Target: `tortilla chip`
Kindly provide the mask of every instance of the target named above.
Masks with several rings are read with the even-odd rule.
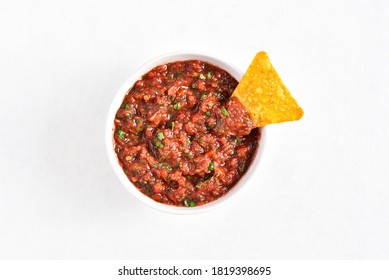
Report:
[[[298,120],[302,117],[304,113],[281,80],[265,52],[259,52],[257,54],[232,95],[238,98],[239,100],[245,107],[249,113],[257,127],[261,127],[270,124]]]

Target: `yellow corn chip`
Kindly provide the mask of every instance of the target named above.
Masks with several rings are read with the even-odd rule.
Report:
[[[249,113],[257,127],[261,127],[270,124],[298,120],[302,117],[304,113],[281,80],[265,52],[259,52],[257,54],[232,95],[238,98],[239,100],[245,107]]]

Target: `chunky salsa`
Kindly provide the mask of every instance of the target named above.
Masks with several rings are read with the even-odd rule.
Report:
[[[241,103],[235,98],[230,97],[238,83],[229,73],[213,65],[197,60],[189,60],[160,65],[143,75],[128,92],[116,114],[114,122],[114,148],[124,172],[132,183],[143,193],[156,201],[169,205],[193,207],[205,204],[222,196],[231,189],[246,171],[257,148],[261,132],[254,128],[253,122]]]

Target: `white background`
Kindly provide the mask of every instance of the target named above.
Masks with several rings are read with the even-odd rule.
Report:
[[[6,260],[0,262],[0,276],[8,280],[32,279],[47,280],[52,280],[54,274],[56,280],[82,279],[104,280],[139,279],[155,280],[166,279],[187,279],[220,280],[229,279],[250,280],[254,279],[275,280],[295,279],[302,280],[317,280],[340,279],[367,280],[365,279],[384,280],[389,279],[388,260],[294,260],[182,260],[60,260],[41,260],[37,261],[23,260]],[[202,269],[202,274],[176,276],[154,276],[152,270],[149,276],[137,276],[119,275],[119,269],[134,269],[138,267],[153,269],[172,269],[174,265],[179,273],[184,269]],[[251,267],[270,267],[271,274],[266,277],[266,271],[262,276],[248,275],[248,273],[227,277],[223,275],[212,275],[214,267]]]
[[[273,259],[358,259],[389,258],[389,70],[389,6],[387,1],[226,1],[8,1],[0,0],[0,258],[5,259],[126,259],[149,259],[153,258],[196,259],[260,258]],[[283,80],[305,111],[305,116],[298,122],[269,126],[266,150],[256,176],[231,203],[216,211],[196,216],[176,216],[160,213],[141,204],[120,184],[107,160],[104,139],[104,129],[107,110],[117,90],[130,74],[148,60],[159,54],[182,49],[196,50],[211,53],[245,70],[258,50],[266,50]]]

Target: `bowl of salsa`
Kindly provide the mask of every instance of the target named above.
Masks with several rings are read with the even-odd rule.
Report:
[[[119,90],[112,103],[108,114],[106,130],[106,140],[109,159],[114,170],[119,179],[134,196],[149,206],[165,212],[177,214],[193,214],[211,210],[223,204],[235,195],[252,178],[261,157],[265,133],[265,128],[255,128],[252,120],[242,104],[235,98],[230,98],[243,74],[239,69],[213,56],[191,52],[175,52],[152,59],[132,75]]]

